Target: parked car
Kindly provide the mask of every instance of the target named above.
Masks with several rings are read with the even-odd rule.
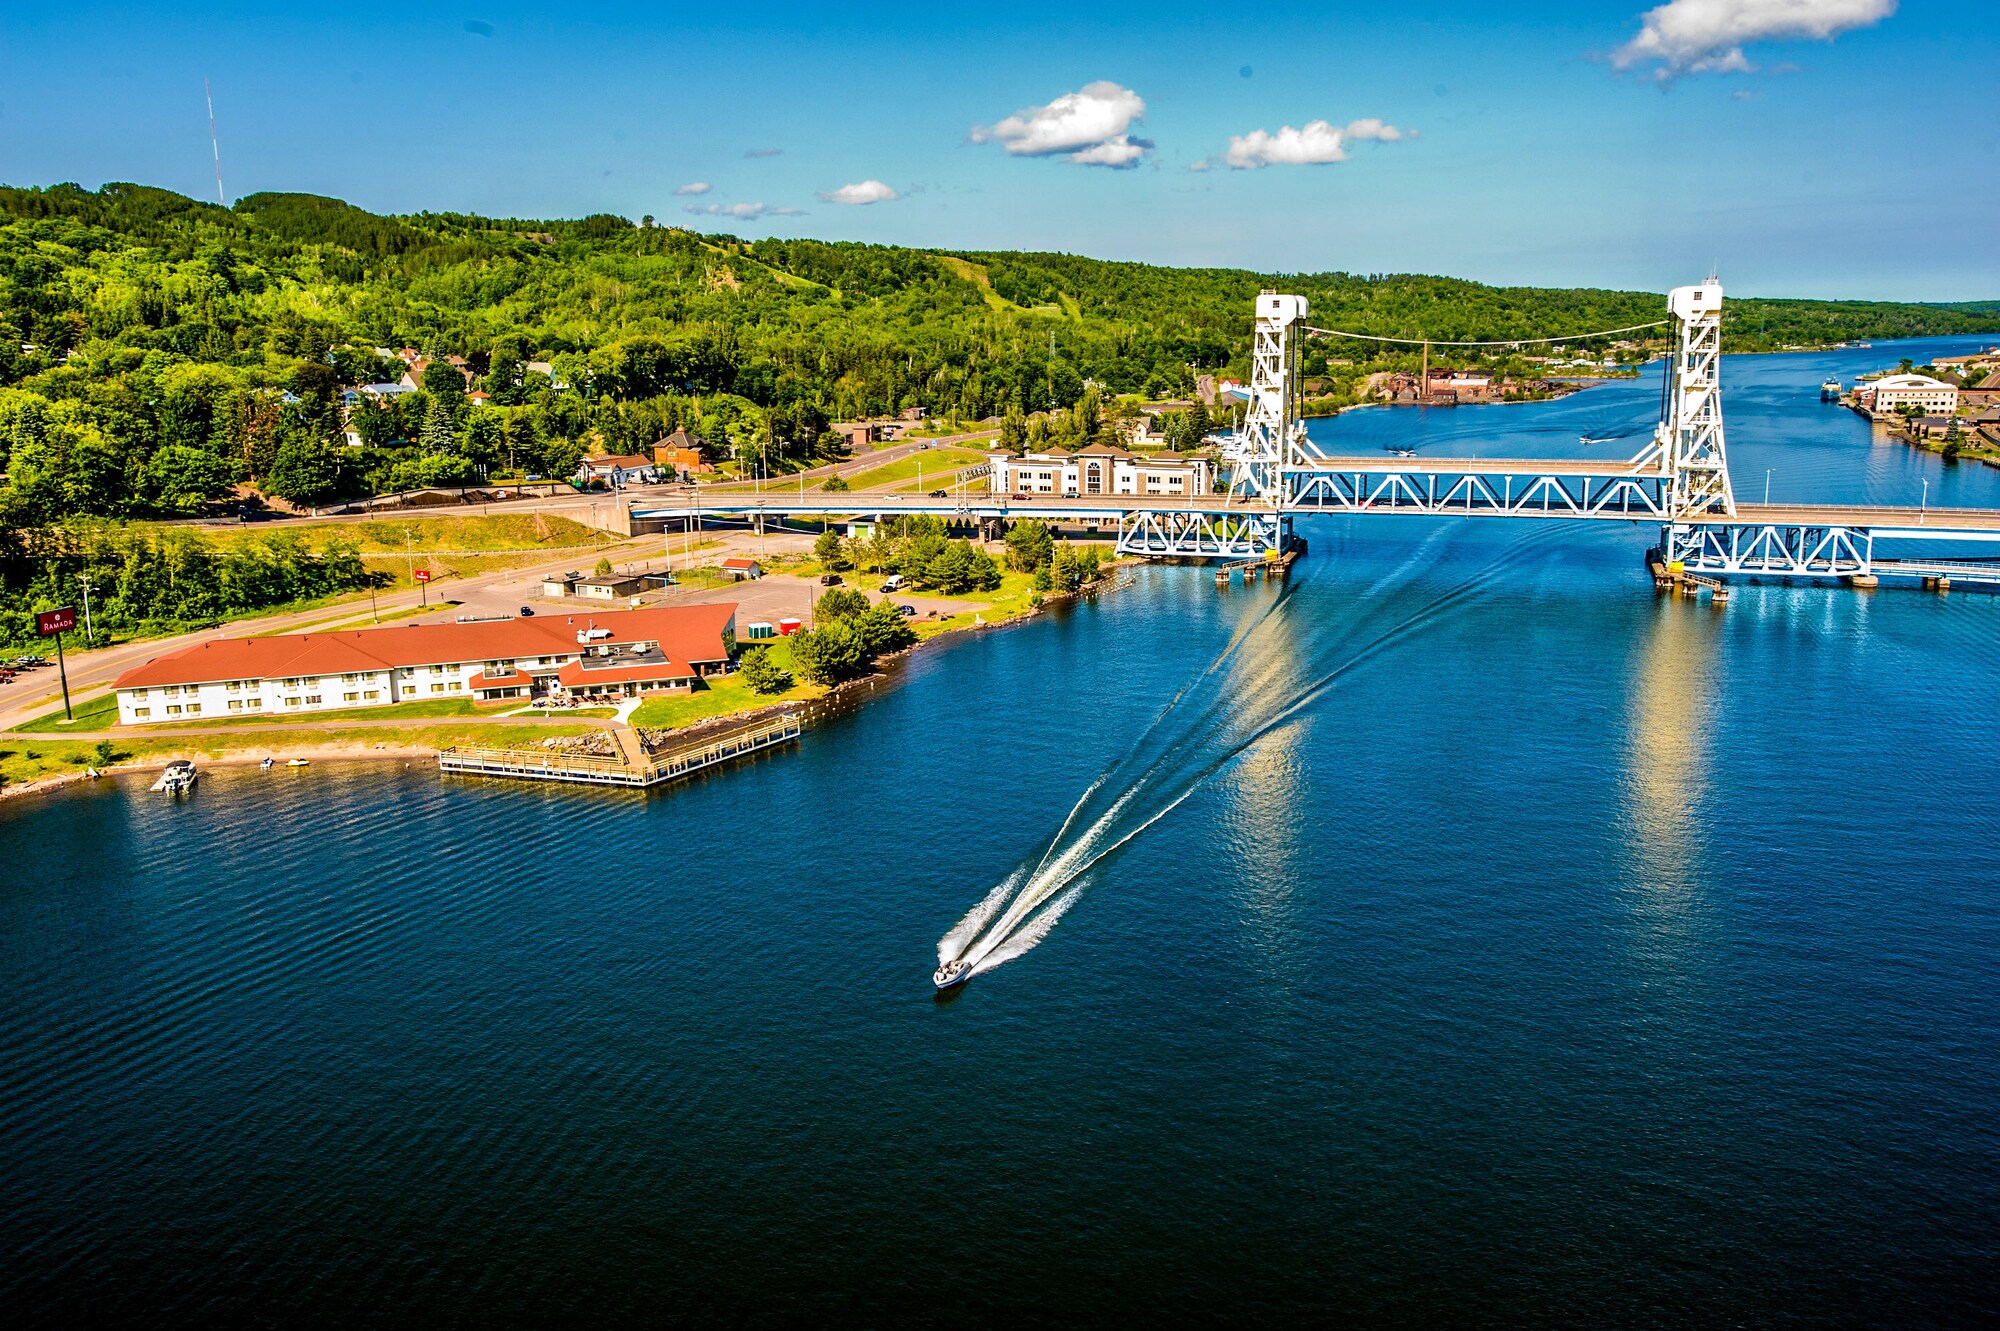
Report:
[[[947,491],[942,489],[929,491],[928,497],[933,498],[943,498],[947,497]]]
[[[1028,501],[1029,495],[1022,493],[1015,493],[1010,497],[1016,501]]]
[[[536,613],[532,606],[525,605],[519,606],[519,617],[533,617]]]
[[[913,617],[917,615],[917,610],[915,606],[907,603],[899,603],[897,606],[898,612],[902,615],[908,617]]]
[[[885,593],[896,591],[902,587],[904,579],[901,574],[891,574],[884,580],[881,590]]]
[[[841,585],[843,580],[840,575],[829,573],[821,576],[819,580],[820,585],[825,586],[832,586]]]

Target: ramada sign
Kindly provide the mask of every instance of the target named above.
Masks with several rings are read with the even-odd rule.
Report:
[[[63,632],[73,630],[77,622],[77,611],[75,607],[66,607],[51,611],[39,613],[36,618],[40,636],[47,637]]]

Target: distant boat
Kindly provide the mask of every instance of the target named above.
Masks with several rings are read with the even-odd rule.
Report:
[[[963,984],[969,980],[972,972],[970,964],[962,960],[956,960],[941,965],[934,974],[934,984],[939,991],[949,990]]]
[[[310,761],[302,758],[292,758],[285,765],[294,768],[300,768],[310,766]]]
[[[1417,456],[1416,450],[1412,448],[1390,448],[1389,451],[1398,457],[1405,458],[1413,458]]]
[[[1617,436],[1594,437],[1586,435],[1579,435],[1580,444],[1587,446],[1597,444],[1603,444],[1616,442]]]
[[[1822,402],[1831,401],[1838,401],[1844,390],[1841,381],[1836,378],[1829,378],[1823,382],[1819,389]]]

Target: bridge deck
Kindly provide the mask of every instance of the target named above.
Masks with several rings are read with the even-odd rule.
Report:
[[[1388,454],[1352,456],[1313,456],[1307,460],[1307,469],[1327,472],[1444,475],[1539,475],[1660,477],[1663,473],[1656,467],[1640,468],[1630,459],[1536,459],[1405,457]]]

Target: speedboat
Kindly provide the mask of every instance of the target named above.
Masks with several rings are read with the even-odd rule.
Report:
[[[1600,437],[1594,437],[1582,434],[1579,438],[1580,443],[1585,446],[1615,442],[1616,437],[1612,436]]]
[[[934,973],[933,979],[938,990],[945,991],[964,984],[970,977],[972,969],[969,963],[963,960],[956,960],[942,964]]]
[[[1395,456],[1402,458],[1413,458],[1417,456],[1415,448],[1393,448],[1392,451]]]

